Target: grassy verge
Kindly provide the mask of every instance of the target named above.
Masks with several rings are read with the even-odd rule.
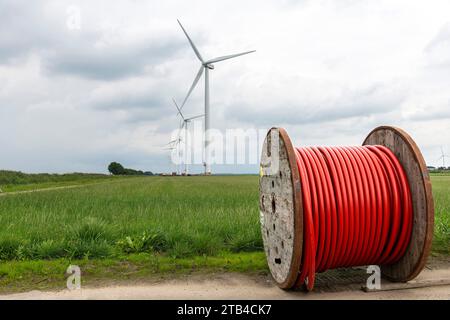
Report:
[[[60,289],[66,289],[66,270],[69,265],[78,265],[82,270],[82,286],[91,286],[100,283],[104,285],[118,283],[125,281],[149,281],[162,279],[179,275],[186,275],[194,273],[225,272],[265,273],[268,271],[264,252],[242,253],[228,253],[224,252],[216,256],[197,256],[186,258],[175,258],[162,255],[157,255],[145,253],[128,255],[120,257],[101,259],[83,259],[79,260],[59,259],[48,261],[41,260],[31,261],[8,261],[0,264],[0,293],[9,293],[22,291]]]
[[[98,182],[106,182],[125,178],[101,174],[69,173],[71,174],[28,174],[20,172],[0,170],[0,190],[4,192],[9,192],[26,191],[40,189],[60,187],[75,185],[80,185]]]

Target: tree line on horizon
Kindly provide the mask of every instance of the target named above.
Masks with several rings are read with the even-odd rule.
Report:
[[[135,170],[133,169],[123,167],[123,165],[117,162],[111,162],[108,166],[108,171],[113,175],[152,175],[154,174],[150,171]]]

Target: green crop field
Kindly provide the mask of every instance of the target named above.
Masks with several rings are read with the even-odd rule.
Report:
[[[259,233],[258,216],[258,189],[256,176],[225,176],[221,177],[147,177],[119,179],[112,182],[87,185],[77,188],[22,194],[7,195],[0,198],[0,260],[21,259],[46,259],[66,257],[75,258],[87,257],[92,258],[110,257],[118,253],[130,253],[154,251],[161,252],[173,257],[183,257],[195,255],[213,255],[224,250],[237,252],[261,250],[262,244]]]
[[[246,251],[258,251],[262,249],[258,220],[258,176],[217,176],[213,177],[142,177],[115,179],[71,189],[50,190],[41,192],[7,195],[0,198],[0,260],[71,258],[100,258],[113,256],[118,253],[161,252],[173,257],[185,257],[195,255],[213,255],[223,251],[237,252]],[[432,176],[436,214],[434,252],[449,253],[450,197],[450,176]]]
[[[178,261],[194,261],[202,257],[220,257],[213,263],[218,264],[232,261],[239,271],[239,263],[245,264],[245,270],[264,269],[264,257],[259,227],[258,192],[258,176],[164,177],[149,177],[140,177],[92,180],[93,184],[85,184],[74,188],[25,193],[8,194],[0,197],[0,284],[2,279],[2,274],[20,276],[20,268],[42,272],[46,266],[62,261],[96,261],[99,265],[121,260],[158,259],[168,264]],[[433,254],[450,254],[450,176],[438,175],[432,177],[436,214]],[[144,253],[146,258],[135,258]]]
[[[442,253],[450,256],[450,175],[438,174],[440,175],[431,175],[435,208],[435,222],[433,243],[433,247],[432,249],[434,253]]]

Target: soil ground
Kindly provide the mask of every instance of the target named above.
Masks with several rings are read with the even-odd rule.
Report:
[[[318,275],[314,291],[307,293],[303,291],[286,291],[279,289],[268,275],[251,275],[239,273],[233,273],[199,274],[173,279],[149,282],[131,282],[111,283],[105,286],[83,287],[79,290],[41,291],[34,291],[0,296],[0,300],[7,299],[142,299],[177,299],[181,300],[200,299],[338,299],[450,299],[450,267],[446,261],[433,259],[431,264],[426,267],[419,276],[407,285],[425,284],[430,286],[419,288],[408,288],[401,285],[396,285],[395,290],[385,290],[392,287],[392,283],[381,281],[381,291],[365,292],[360,289],[365,285],[368,275],[364,267],[333,270]]]

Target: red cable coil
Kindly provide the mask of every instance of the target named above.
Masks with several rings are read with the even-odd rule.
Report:
[[[407,178],[402,166],[391,150],[383,146],[348,147],[309,147],[295,148],[297,164],[303,189],[302,193],[304,220],[302,261],[296,285],[306,284],[308,290],[313,289],[316,272],[322,272],[332,268],[374,264],[378,265],[395,263],[404,255],[411,237],[413,217],[411,195]]]

